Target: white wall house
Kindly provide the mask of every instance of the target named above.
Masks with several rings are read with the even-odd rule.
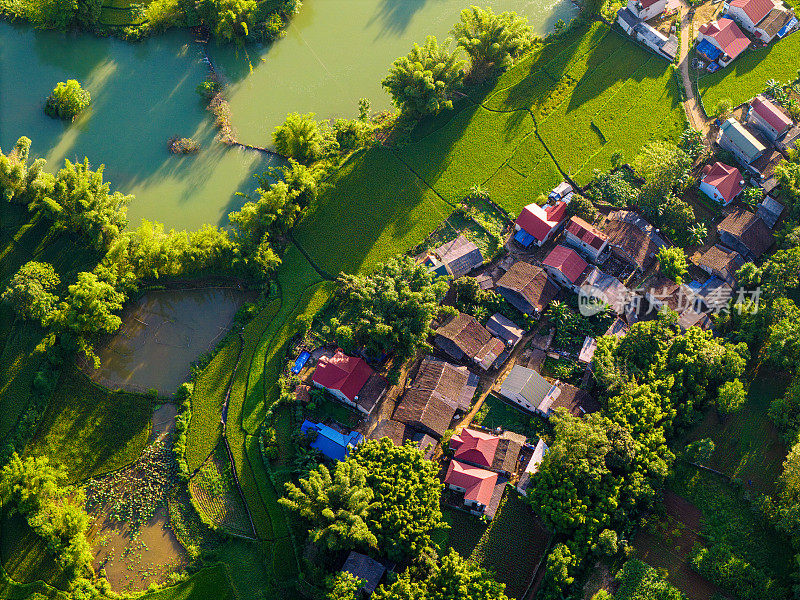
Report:
[[[666,8],[667,0],[628,0],[627,7],[634,15],[643,20],[649,20],[663,13]]]

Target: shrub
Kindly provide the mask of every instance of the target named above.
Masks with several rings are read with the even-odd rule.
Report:
[[[696,547],[693,552],[690,561],[693,569],[714,583],[725,589],[730,591],[743,600],[760,600],[766,598],[778,598],[785,597],[787,591],[779,586],[764,573],[740,557],[733,554],[731,548],[725,544],[717,544],[709,548]]]
[[[179,137],[175,136],[169,140],[168,145],[169,151],[174,154],[194,154],[198,152],[200,148],[200,143],[191,138]]]
[[[80,84],[77,80],[72,79],[65,82],[59,82],[47,99],[45,106],[45,111],[49,116],[66,120],[72,120],[90,105],[91,101],[90,93],[82,88]]]

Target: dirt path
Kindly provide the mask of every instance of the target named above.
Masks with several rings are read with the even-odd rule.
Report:
[[[683,103],[688,120],[691,127],[700,131],[707,135],[710,128],[710,124],[695,95],[690,76],[689,67],[690,62],[689,55],[690,42],[694,39],[693,22],[694,11],[687,3],[682,3],[680,8],[681,28],[681,41],[679,63],[679,68],[687,99]]]
[[[152,583],[163,583],[170,573],[185,567],[188,558],[170,527],[167,507],[165,502],[150,520],[134,533],[127,524],[120,526],[110,520],[108,507],[100,510],[90,533],[90,541],[94,544],[95,554],[94,567],[99,572],[101,568],[115,592],[141,590],[146,588]],[[151,443],[167,442],[174,426],[177,409],[173,404],[166,404],[153,412]]]

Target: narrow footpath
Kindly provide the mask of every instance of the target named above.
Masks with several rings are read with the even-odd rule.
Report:
[[[707,136],[711,127],[703,109],[695,95],[690,76],[689,65],[690,65],[689,52],[690,44],[693,38],[693,23],[694,9],[682,1],[680,9],[681,31],[681,39],[679,61],[679,68],[687,100],[683,103],[689,124],[693,128],[703,132]]]

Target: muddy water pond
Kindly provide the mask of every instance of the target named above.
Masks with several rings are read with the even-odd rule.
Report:
[[[254,299],[253,293],[231,288],[150,291],[126,307],[122,315],[123,324],[116,334],[110,336],[97,345],[97,353],[102,363],[98,371],[84,366],[94,381],[109,388],[138,392],[155,389],[162,395],[170,395],[189,377],[191,363],[218,343],[230,329],[237,309],[244,303]]]

